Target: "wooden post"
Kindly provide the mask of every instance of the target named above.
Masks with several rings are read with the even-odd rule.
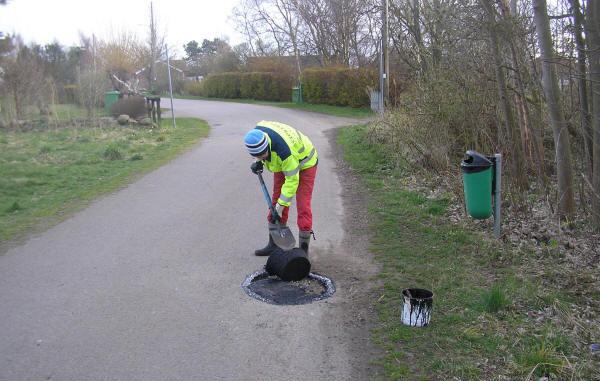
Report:
[[[152,117],[151,117],[154,124],[156,121],[156,111],[154,98],[151,98],[152,108]]]
[[[162,119],[161,118],[161,109],[160,102],[161,100],[159,96],[157,99],[156,97],[157,102],[157,106],[158,120],[158,124],[160,125]]]

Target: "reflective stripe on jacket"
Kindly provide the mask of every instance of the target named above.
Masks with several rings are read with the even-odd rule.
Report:
[[[255,128],[266,133],[269,140],[270,155],[267,159],[262,161],[264,165],[270,172],[282,172],[285,176],[285,181],[282,188],[278,203],[284,206],[290,206],[298,188],[300,171],[315,166],[318,158],[317,152],[312,143],[304,134],[290,126],[282,123],[269,121],[260,121]]]

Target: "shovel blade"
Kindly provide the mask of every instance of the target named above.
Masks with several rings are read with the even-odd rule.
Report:
[[[269,230],[270,234],[273,239],[274,243],[279,247],[284,250],[289,250],[293,249],[296,245],[296,241],[294,236],[292,232],[289,227],[285,226],[278,226]]]

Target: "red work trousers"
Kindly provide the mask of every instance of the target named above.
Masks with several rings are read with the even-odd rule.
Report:
[[[297,223],[300,231],[312,231],[312,216],[311,201],[317,169],[317,165],[299,172],[299,183],[296,194],[297,216]],[[273,205],[275,206],[281,193],[281,189],[285,181],[285,175],[281,172],[274,172],[273,199]],[[283,210],[281,222],[285,224],[288,219],[289,208],[285,207]],[[268,220],[271,221],[271,214],[269,211]]]

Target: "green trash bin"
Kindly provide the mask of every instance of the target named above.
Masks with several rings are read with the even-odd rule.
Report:
[[[464,159],[461,163],[461,168],[463,176],[463,183],[466,208],[469,215],[476,219],[488,219],[492,214],[492,200],[493,164],[491,160],[475,151],[467,151]]]
[[[292,90],[292,102],[295,103],[301,103],[303,102],[302,97],[302,87],[300,84],[299,86],[293,87]]]
[[[110,113],[111,109],[111,106],[119,100],[119,95],[120,95],[119,91],[109,91],[105,93],[104,104],[106,113]]]

